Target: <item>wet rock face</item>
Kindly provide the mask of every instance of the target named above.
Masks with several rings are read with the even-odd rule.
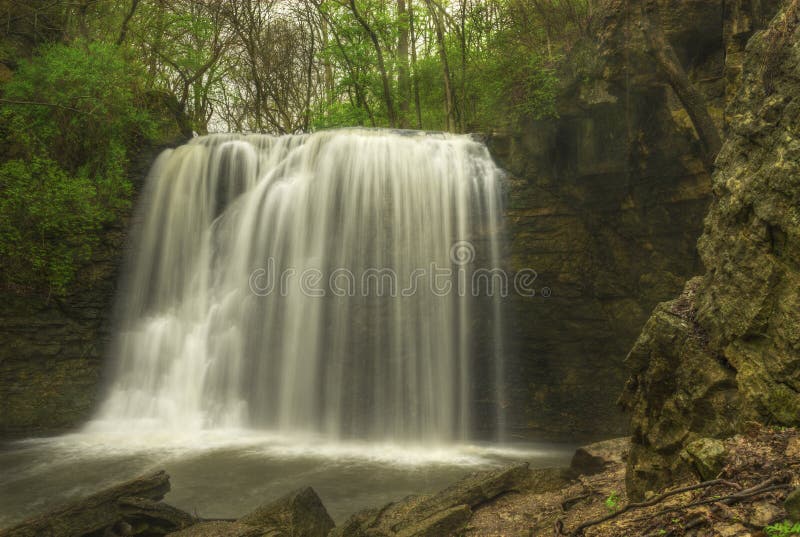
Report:
[[[90,267],[82,276],[86,279],[68,296],[62,298],[6,295],[0,302],[0,437],[64,430],[75,425],[88,417],[97,395],[102,367],[102,350],[108,335],[110,312],[124,238],[123,229],[107,231]]]
[[[678,294],[687,279],[703,271],[696,245],[711,198],[711,178],[687,114],[669,86],[659,76],[640,34],[641,1],[607,0],[596,15],[599,40],[591,73],[564,88],[559,98],[559,118],[532,122],[515,134],[491,137],[488,143],[496,159],[509,173],[507,198],[508,268],[512,271],[530,267],[538,272],[535,297],[513,297],[508,316],[510,352],[515,357],[507,369],[514,372],[507,403],[513,428],[566,436],[610,436],[626,433],[628,421],[615,404],[629,374],[622,362],[656,304]],[[666,35],[693,84],[701,91],[719,128],[724,131],[724,105],[737,86],[745,39],[761,26],[776,2],[660,0],[654,3]],[[541,296],[545,287],[551,296]]]
[[[529,131],[515,140],[503,165],[511,171],[507,224],[510,237],[510,269],[515,272],[529,267],[537,272],[535,297],[512,296],[509,311],[509,338],[516,361],[508,366],[517,381],[509,390],[515,427],[571,435],[601,436],[626,432],[626,420],[614,404],[627,376],[621,362],[654,305],[677,292],[685,279],[700,269],[695,247],[710,194],[710,180],[687,135],[674,124],[667,107],[665,89],[634,95],[631,110],[622,101],[598,104],[549,124],[532,125]],[[536,145],[551,144],[545,152]]]
[[[632,374],[622,402],[632,411],[634,444],[629,462],[629,493],[638,497],[687,470],[687,464],[678,454],[699,437],[722,437],[744,429],[749,421],[792,426],[800,422],[800,189],[800,101],[800,53],[798,27],[798,2],[786,2],[787,12],[776,17],[767,31],[758,34],[748,43],[742,83],[727,112],[730,134],[718,158],[712,184],[714,196],[698,246],[707,273],[689,282],[679,300],[659,305],[627,358]]]

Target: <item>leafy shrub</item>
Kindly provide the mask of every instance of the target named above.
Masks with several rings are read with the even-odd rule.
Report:
[[[796,523],[788,521],[784,521],[779,523],[765,527],[764,530],[768,537],[788,537],[800,535],[800,523]]]
[[[63,293],[74,276],[77,265],[88,259],[96,242],[96,233],[103,222],[110,218],[96,202],[98,190],[91,180],[84,175],[70,176],[54,162],[46,158],[35,157],[29,160],[15,159],[0,165],[0,254],[7,284],[22,291],[45,281],[54,293]]]
[[[98,231],[103,225],[113,222],[129,204],[131,185],[126,175],[129,147],[156,134],[156,125],[146,108],[138,102],[139,77],[134,63],[127,62],[118,47],[100,43],[45,46],[33,59],[21,63],[13,78],[2,87],[3,98],[0,102],[0,123],[5,153],[0,172],[0,273],[5,286],[19,290],[36,290],[63,295],[81,263],[89,259],[96,244]]]

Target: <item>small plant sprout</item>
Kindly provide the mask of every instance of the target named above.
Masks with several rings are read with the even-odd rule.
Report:
[[[605,502],[605,506],[610,510],[608,511],[614,512],[618,510],[619,508],[620,499],[619,495],[617,491],[612,491],[610,495],[606,498]]]

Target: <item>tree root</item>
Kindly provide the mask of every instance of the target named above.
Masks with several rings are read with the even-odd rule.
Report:
[[[587,528],[615,519],[629,511],[653,506],[658,504],[670,497],[684,493],[716,486],[726,486],[734,489],[738,492],[726,496],[710,498],[664,509],[654,514],[632,520],[637,521],[655,518],[665,514],[693,507],[718,503],[729,505],[743,501],[765,493],[791,488],[788,475],[779,475],[766,480],[750,488],[744,489],[737,483],[722,479],[717,479],[675,489],[667,492],[643,502],[629,504],[614,512],[602,517],[582,523],[568,534],[572,537],[580,537]]]

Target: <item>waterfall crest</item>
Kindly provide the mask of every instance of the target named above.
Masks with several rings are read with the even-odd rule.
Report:
[[[190,429],[234,427],[320,433],[330,437],[423,441],[468,440],[477,427],[477,384],[489,382],[501,394],[503,380],[499,306],[496,300],[472,296],[469,279],[478,264],[499,267],[501,227],[500,174],[483,145],[465,136],[351,129],[296,136],[214,135],[194,139],[186,145],[163,153],[153,166],[142,201],[143,220],[120,301],[122,316],[112,349],[116,363],[109,392],[98,413],[98,423],[124,423],[131,420],[161,428]]]

